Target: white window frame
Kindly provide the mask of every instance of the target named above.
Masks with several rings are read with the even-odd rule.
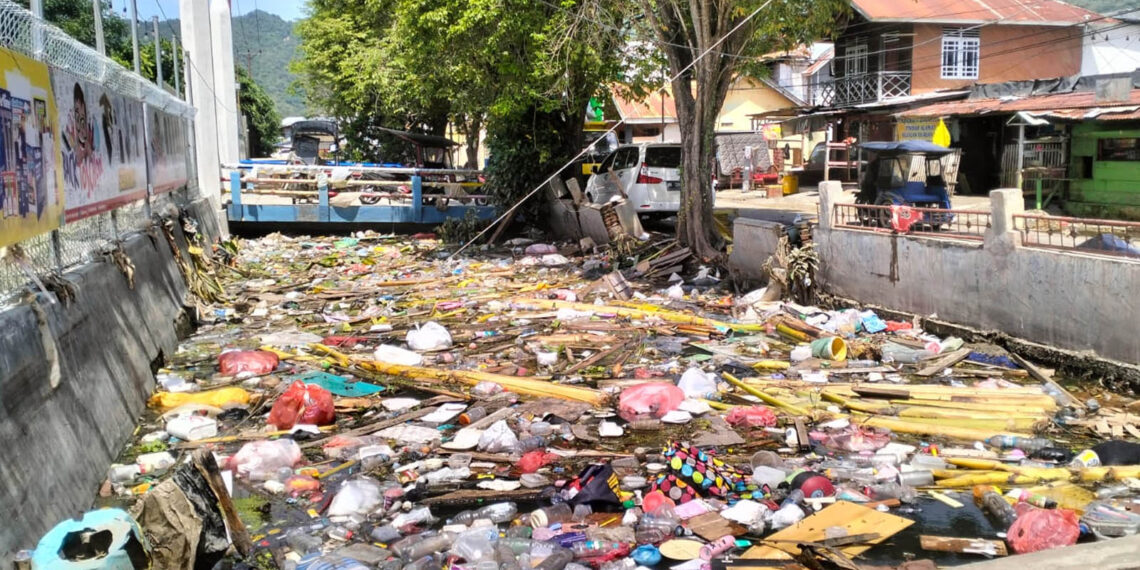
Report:
[[[977,29],[944,28],[942,37],[941,68],[941,79],[978,79],[980,67],[980,38]]]
[[[869,71],[869,51],[867,43],[863,41],[848,45],[845,51],[845,76],[866,75]]]

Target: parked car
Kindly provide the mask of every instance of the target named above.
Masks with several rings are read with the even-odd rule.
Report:
[[[824,161],[827,148],[826,143],[818,143],[813,149],[807,160],[802,167],[792,169],[792,173],[797,176],[801,187],[808,186],[816,186],[823,181]],[[832,149],[831,161],[833,165],[830,170],[828,179],[843,182],[855,182],[857,175],[857,163],[854,159],[855,155],[854,148],[850,152],[850,157],[844,157],[844,151],[837,149]],[[845,163],[845,158],[849,160]]]
[[[620,146],[606,157],[601,163],[593,168],[593,173],[588,180],[585,191],[586,198],[592,203],[604,203],[616,196],[625,196],[639,213],[654,214],[672,214],[680,210],[681,184],[680,170],[682,151],[680,144],[660,143],[643,143]]]

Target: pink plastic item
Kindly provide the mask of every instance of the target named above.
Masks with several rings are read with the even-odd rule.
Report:
[[[684,392],[675,385],[668,383],[646,383],[633,386],[623,390],[619,398],[619,414],[627,421],[649,418],[660,418],[669,412],[677,409],[685,397]]]
[[[218,357],[219,371],[224,376],[235,376],[239,374],[248,372],[254,375],[260,375],[267,374],[275,370],[279,362],[278,356],[272,352],[262,351],[232,351],[223,353]]]
[[[728,423],[734,427],[745,427],[749,428],[764,427],[772,427],[776,425],[777,419],[775,415],[769,408],[762,406],[752,406],[745,408],[741,407],[733,408],[725,418]]]
[[[1016,508],[1018,516],[1007,532],[1007,540],[1014,551],[1021,554],[1075,544],[1080,534],[1078,518],[1074,511],[1063,509],[1041,509],[1021,502]]]

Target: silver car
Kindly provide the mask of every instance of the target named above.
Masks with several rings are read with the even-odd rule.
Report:
[[[681,195],[681,185],[680,168],[682,156],[681,145],[673,143],[643,143],[621,146],[607,156],[595,170],[587,182],[585,193],[588,200],[594,203],[605,203],[617,196],[626,198],[639,213],[656,214],[671,214],[679,211]]]

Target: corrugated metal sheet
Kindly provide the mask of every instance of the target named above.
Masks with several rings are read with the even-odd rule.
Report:
[[[623,121],[630,124],[639,124],[660,123],[664,117],[664,122],[673,123],[677,121],[677,116],[673,98],[670,90],[666,89],[665,95],[657,90],[647,96],[644,101],[636,101],[625,99],[615,90],[613,94],[613,101],[618,110],[620,116]]]
[[[936,103],[906,110],[894,115],[900,117],[928,117],[973,116],[999,113],[1008,114],[1023,112],[1063,119],[1129,120],[1140,118],[1140,89],[1135,89],[1130,92],[1129,101],[1096,102],[1094,92],[1083,92],[1045,95],[1011,99],[985,99],[967,100]]]
[[[1076,6],[1055,0],[852,0],[853,7],[867,19],[878,22],[980,23],[999,21],[1004,24],[1041,25],[1073,25],[1101,15]]]

